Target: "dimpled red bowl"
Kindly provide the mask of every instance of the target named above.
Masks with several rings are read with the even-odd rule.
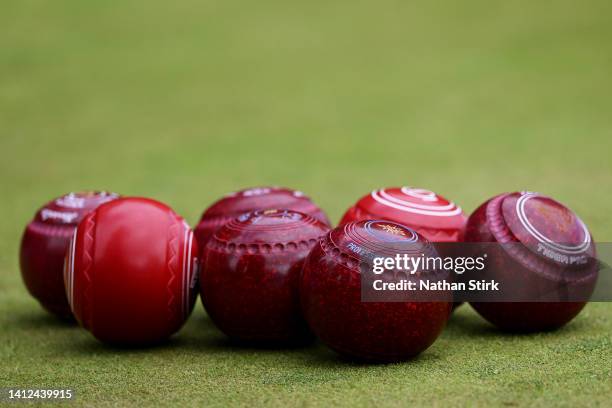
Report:
[[[584,223],[568,208],[551,198],[532,192],[513,192],[499,195],[485,202],[469,218],[466,230],[466,242],[499,243],[503,249],[495,251],[495,256],[487,261],[488,275],[500,282],[501,286],[512,288],[517,295],[529,300],[558,293],[570,299],[588,299],[594,288],[597,278],[597,267],[595,248],[592,237]],[[586,301],[538,302],[523,301],[519,302],[470,302],[476,311],[494,325],[504,330],[526,332],[549,330],[563,326],[577,315],[585,305]]]
[[[300,291],[303,313],[311,329],[328,346],[342,355],[361,360],[388,362],[404,360],[415,356],[427,349],[439,336],[449,317],[452,297],[448,292],[447,302],[406,301],[400,302],[361,302],[361,269],[371,267],[370,258],[386,252],[391,256],[402,251],[386,251],[388,239],[397,239],[415,242],[428,243],[419,234],[402,225],[387,221],[360,221],[346,224],[331,231],[320,239],[309,255],[305,263],[300,283]]]
[[[74,231],[83,217],[99,205],[117,198],[117,194],[104,192],[79,192],[67,194],[47,203],[35,214],[34,218],[27,226],[23,234],[20,250],[20,268],[25,285],[32,296],[37,299],[46,310],[62,318],[71,319],[72,315],[65,293],[63,278],[63,267],[65,254]]]
[[[102,205],[85,217],[78,227],[66,257],[64,278],[69,302],[77,320],[99,340],[109,343],[129,345],[141,345],[155,343],[165,340],[179,329],[192,311],[197,292],[195,288],[198,268],[196,243],[191,230],[184,220],[169,207],[159,202],[144,198],[122,198]]]
[[[231,339],[252,342],[299,342],[311,338],[300,311],[298,289],[298,279],[305,258],[318,238],[329,229],[326,225],[310,216],[290,210],[265,210],[244,214],[219,228],[205,247],[202,260],[201,297],[206,310],[213,322]]]
[[[229,194],[216,202],[204,211],[198,224],[195,229],[195,234],[201,247],[205,246],[206,242],[219,227],[242,214],[253,211],[274,208],[291,210],[307,214],[329,226],[329,221],[325,213],[300,191],[277,187],[258,187],[243,190]]]

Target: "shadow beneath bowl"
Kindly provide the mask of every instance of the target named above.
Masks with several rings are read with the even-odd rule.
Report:
[[[66,350],[67,353],[88,355],[97,354],[137,354],[155,352],[166,350],[176,349],[180,342],[177,338],[173,337],[159,342],[135,345],[105,343],[98,340],[89,334],[86,338],[81,338],[69,345],[69,350]]]
[[[317,347],[312,349],[306,357],[308,365],[312,365],[323,368],[360,368],[393,366],[410,364],[415,365],[427,364],[440,359],[440,356],[434,351],[427,350],[413,357],[396,361],[383,361],[357,358],[338,353],[320,342],[317,342]]]
[[[39,329],[72,329],[80,327],[79,326],[75,319],[67,319],[58,317],[48,313],[41,309],[39,312],[33,311],[29,312],[15,313],[11,315],[5,322],[8,330],[11,327],[22,329],[34,330]]]
[[[449,320],[445,332],[453,335],[470,337],[477,336],[481,337],[514,338],[529,338],[545,336],[559,336],[578,331],[584,330],[589,323],[584,319],[574,319],[564,326],[556,329],[539,331],[512,331],[500,329],[490,323],[475,312],[471,313],[454,313]]]
[[[285,352],[303,350],[311,347],[315,341],[314,336],[305,336],[303,340],[291,341],[249,341],[232,339],[226,336],[214,323],[206,314],[198,314],[195,316],[191,317],[190,321],[180,333],[181,344],[194,350],[200,349],[210,351],[224,351],[231,350],[248,352],[255,351],[265,352],[270,351],[274,351]]]

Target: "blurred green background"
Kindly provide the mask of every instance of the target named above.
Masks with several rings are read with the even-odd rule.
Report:
[[[50,319],[27,294],[19,276],[17,256],[21,232],[37,208],[53,197],[72,190],[107,189],[127,195],[145,195],[167,202],[194,225],[202,210],[221,195],[240,188],[273,184],[304,190],[336,220],[360,196],[377,187],[407,185],[432,189],[459,203],[468,212],[495,193],[520,189],[541,191],[569,205],[586,221],[598,241],[611,241],[612,151],[612,4],[608,1],[488,1],[438,2],[364,1],[256,2],[66,1],[6,0],[0,11],[0,226],[0,386],[73,386],[81,403],[112,405],[148,404],[239,405],[424,405],[606,405],[612,398],[612,309],[609,304],[591,304],[574,322],[556,333],[512,337],[494,331],[464,305],[437,343],[415,361],[391,366],[363,366],[346,363],[320,345],[298,350],[254,350],[229,348],[198,306],[187,326],[169,345],[151,350],[112,350],[98,344],[86,333]]]

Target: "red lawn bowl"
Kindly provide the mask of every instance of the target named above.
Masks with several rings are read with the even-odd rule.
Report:
[[[401,252],[402,244],[421,245],[426,248],[431,246],[422,236],[402,225],[387,221],[357,221],[338,227],[322,237],[307,258],[300,283],[300,291],[303,312],[310,327],[319,338],[332,349],[350,358],[379,362],[393,362],[412,358],[426,349],[438,338],[450,315],[452,295],[447,293],[445,302],[438,297],[435,301],[392,301],[364,302],[361,297],[362,273],[371,266],[371,257],[383,254],[390,256]]]
[[[107,343],[123,345],[144,345],[158,343],[168,338],[180,328],[192,311],[197,292],[196,285],[198,268],[196,243],[191,230],[184,220],[165,204],[147,198],[122,198],[102,205],[85,217],[79,225],[71,244],[65,263],[65,285],[70,304],[77,320],[98,339]]]
[[[497,255],[488,260],[488,275],[508,287],[515,287],[516,297],[529,298],[559,296],[559,302],[540,301],[528,302],[471,302],[472,306],[487,320],[503,330],[529,332],[555,329],[568,323],[581,311],[594,288],[598,275],[595,244],[586,226],[576,214],[562,204],[549,197],[529,192],[513,192],[499,195],[482,204],[469,218],[466,231],[466,241],[480,243],[499,243],[505,250],[494,251]],[[577,301],[562,301],[561,297]]]
[[[431,242],[462,242],[466,220],[466,217],[459,206],[435,193],[424,189],[405,187],[401,188],[389,188],[376,190],[362,198],[354,205],[347,210],[340,222],[341,225],[352,221],[384,219],[402,224],[416,231]]]
[[[312,339],[301,313],[299,304],[298,283],[304,260],[319,237],[326,233],[329,229],[326,225],[310,216],[294,211],[273,209],[244,214],[221,227],[208,242],[204,250],[201,283],[201,297],[207,312],[214,323],[232,340],[263,343],[299,343]]]
[[[84,216],[101,204],[115,199],[119,196],[113,193],[91,191],[87,192],[69,193],[45,204],[35,215],[33,220],[27,225],[22,238],[20,250],[20,268],[25,285],[32,296],[37,299],[46,310],[64,319],[73,319],[64,288],[63,273],[64,258],[71,239],[78,224]]]
[[[307,214],[329,226],[330,224],[326,214],[305,195],[301,191],[278,187],[258,187],[243,190],[229,194],[216,202],[204,211],[198,224],[195,229],[195,234],[202,249],[216,230],[233,219],[245,213],[259,210],[274,209],[287,209]]]

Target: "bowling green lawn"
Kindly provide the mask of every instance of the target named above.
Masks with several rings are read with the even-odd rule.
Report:
[[[321,344],[295,349],[260,349],[232,347],[206,316],[199,300],[186,326],[166,344],[155,348],[119,349],[103,346],[82,328],[59,322],[43,312],[22,285],[17,257],[21,232],[39,205],[52,197],[71,190],[108,189],[127,195],[151,196],[169,204],[193,225],[203,209],[223,194],[242,187],[273,184],[302,189],[326,210],[335,223],[352,202],[375,187],[405,185],[429,188],[455,200],[468,213],[497,192],[528,189],[554,196],[581,215],[598,242],[612,241],[612,114],[612,30],[609,1],[497,2],[474,0],[458,3],[388,1],[347,3],[338,1],[288,2],[99,2],[27,0],[5,2],[0,13],[0,379],[0,387],[70,387],[80,404],[108,406],[170,405],[217,406],[424,406],[604,406],[612,401],[612,304],[590,303],[574,321],[556,332],[514,336],[495,331],[466,304],[454,314],[440,338],[417,359],[399,364],[367,365],[343,361]]]

